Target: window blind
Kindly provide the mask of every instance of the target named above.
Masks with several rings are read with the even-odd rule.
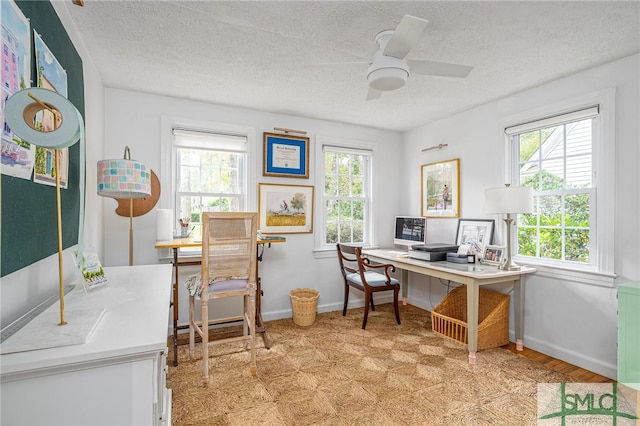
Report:
[[[225,151],[242,152],[246,152],[248,139],[245,135],[227,134],[205,130],[173,128],[172,132],[174,136],[174,145],[178,147],[183,147],[209,149],[213,149]]]
[[[599,105],[593,106],[567,113],[544,118],[537,120],[508,127],[505,128],[505,134],[510,135],[519,134],[554,126],[595,117],[599,114]]]
[[[370,156],[373,155],[373,150],[368,149],[350,148],[336,146],[328,145],[323,145],[323,152],[335,152],[348,154],[361,155],[366,155]]]

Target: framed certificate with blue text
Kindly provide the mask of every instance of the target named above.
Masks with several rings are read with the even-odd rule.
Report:
[[[309,138],[296,136],[270,133],[264,133],[263,176],[269,176],[303,178],[309,178]]]

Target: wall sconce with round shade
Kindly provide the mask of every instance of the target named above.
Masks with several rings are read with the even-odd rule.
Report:
[[[130,159],[130,148],[126,146],[123,159],[101,160],[97,162],[97,189],[98,195],[118,199],[130,199],[129,218],[129,265],[133,266],[133,200],[136,199],[149,197],[151,194],[151,176],[149,171],[144,164],[138,161]]]
[[[511,216],[512,214],[529,213],[533,213],[533,192],[531,187],[511,187],[510,184],[505,184],[505,187],[497,188],[490,188],[485,190],[485,213],[492,214],[506,214],[505,222],[507,227],[506,240],[506,246],[507,256],[505,262],[498,267],[502,270],[520,270],[521,267],[513,262],[511,251],[511,227],[514,220]]]

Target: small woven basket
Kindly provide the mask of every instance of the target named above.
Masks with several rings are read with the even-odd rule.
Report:
[[[317,290],[306,288],[290,290],[290,295],[293,314],[293,320],[296,325],[303,326],[307,326],[314,325],[317,309],[317,302],[319,297],[319,293]]]
[[[480,288],[479,293],[478,320],[478,341],[477,346],[478,350],[500,347],[509,343],[508,327],[510,295]],[[460,286],[451,291],[432,311],[432,330],[436,333],[466,345],[468,341],[467,302],[466,286]]]

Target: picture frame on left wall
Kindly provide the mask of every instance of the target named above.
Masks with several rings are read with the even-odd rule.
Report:
[[[305,185],[267,184],[259,183],[259,228],[263,234],[275,233],[280,234],[313,233],[314,186]]]

